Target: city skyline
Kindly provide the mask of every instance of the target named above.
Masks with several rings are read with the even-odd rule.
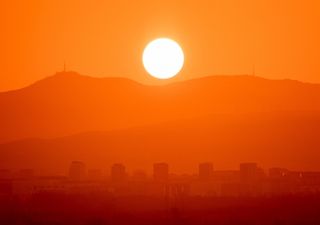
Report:
[[[240,163],[238,170],[216,170],[210,162],[199,163],[198,171],[193,174],[175,174],[170,172],[170,165],[164,162],[153,164],[153,170],[150,175],[143,170],[137,170],[132,172],[128,172],[126,166],[120,163],[114,163],[110,168],[110,172],[104,172],[100,169],[89,169],[84,162],[78,161],[71,161],[67,174],[59,175],[36,175],[35,171],[31,169],[22,169],[13,174],[10,170],[0,170],[0,196],[21,196],[25,195],[30,196],[40,193],[65,193],[70,195],[75,194],[97,193],[114,195],[115,197],[124,196],[160,196],[164,197],[211,196],[221,197],[228,196],[232,197],[251,196],[257,197],[262,196],[271,196],[295,194],[311,194],[320,192],[320,171],[291,171],[285,168],[269,168],[267,172],[256,163]]]
[[[81,0],[14,0],[2,2],[0,9],[0,69],[0,225],[256,225],[320,225],[320,69],[319,65],[320,51],[320,1],[312,0],[151,0],[97,0],[93,1]]]

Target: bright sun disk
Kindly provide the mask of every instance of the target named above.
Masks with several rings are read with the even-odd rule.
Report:
[[[167,38],[159,38],[149,43],[144,50],[143,55],[143,63],[144,67],[149,74],[154,77],[160,79],[168,79],[173,77],[178,74],[181,70],[183,66],[184,62],[184,54],[182,49],[177,42]]]

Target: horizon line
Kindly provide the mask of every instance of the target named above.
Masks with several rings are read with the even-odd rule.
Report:
[[[172,82],[170,82],[170,79],[166,80],[159,80],[159,84],[147,84],[143,82],[124,76],[94,76],[80,73],[76,71],[70,70],[64,71],[58,71],[51,75],[46,76],[22,87],[5,90],[0,90],[0,94],[6,93],[14,91],[18,91],[32,86],[44,81],[48,79],[51,79],[57,76],[65,74],[65,75],[69,74],[73,74],[82,77],[93,79],[120,79],[130,81],[144,86],[155,87],[167,86],[172,85],[199,80],[217,77],[224,77],[228,78],[237,77],[247,77],[266,80],[271,81],[289,81],[296,82],[304,84],[316,85],[320,85],[320,82],[311,82],[294,79],[288,78],[277,79],[267,78],[265,76],[254,74],[218,74],[206,75],[202,75],[198,77],[175,80],[174,78]]]

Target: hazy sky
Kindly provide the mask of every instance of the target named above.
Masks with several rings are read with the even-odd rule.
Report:
[[[144,70],[141,61],[141,56],[144,46],[153,39],[159,37],[170,37],[179,42],[185,51],[186,63],[182,72],[175,80],[218,74],[251,74],[254,63],[257,74],[268,78],[288,78],[320,83],[320,70],[319,66],[320,52],[320,0],[223,0],[192,1],[152,0],[112,0],[5,0],[1,2],[0,15],[1,34],[0,38],[1,60],[0,91],[21,87],[61,70],[65,59],[69,69],[93,76],[123,76],[142,82],[158,82],[149,77]]]

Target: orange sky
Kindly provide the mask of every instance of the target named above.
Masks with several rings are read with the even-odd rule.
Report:
[[[176,80],[216,74],[245,74],[252,73],[252,65],[256,64],[256,73],[267,78],[288,78],[320,83],[320,70],[319,66],[320,52],[320,1],[314,0],[211,0],[204,1],[140,0],[133,1],[81,0],[9,0],[1,2],[0,15],[1,34],[0,38],[1,60],[0,91],[21,87],[63,69],[63,60],[66,60],[69,68],[83,74],[101,76],[123,76],[143,82],[156,82],[145,73],[141,61],[143,47],[152,39],[165,36],[177,40],[183,47],[186,57],[185,67]]]

